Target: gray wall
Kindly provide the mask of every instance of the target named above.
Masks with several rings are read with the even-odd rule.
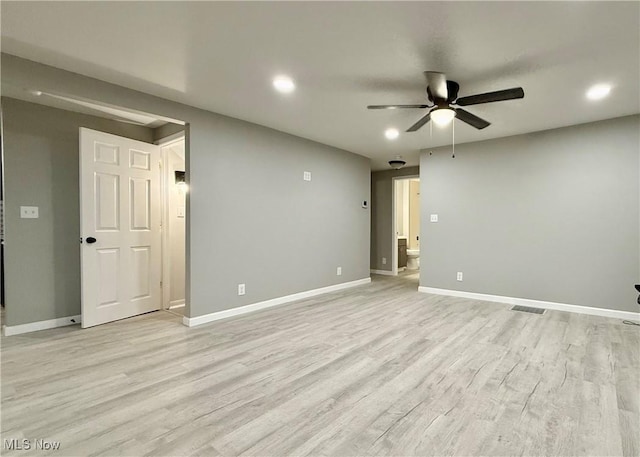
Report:
[[[190,167],[191,237],[191,315],[195,316],[325,286],[368,277],[370,210],[361,208],[362,200],[369,200],[370,172],[368,159],[327,146],[243,122],[211,116],[200,127],[201,136],[196,137],[192,126]],[[246,283],[247,296],[237,297],[238,283]],[[312,171],[312,182],[306,182],[302,179],[304,171]],[[335,276],[338,265],[342,267],[342,276]],[[197,156],[194,149],[201,151]]]
[[[79,180],[79,154],[78,135],[79,127],[86,127],[147,142],[152,140],[152,130],[146,128],[52,108],[8,98],[2,98],[4,129],[4,143],[6,210],[5,215],[6,241],[5,247],[7,326],[80,314],[80,287],[79,202],[78,198]],[[20,219],[19,206],[39,206],[39,219]]]
[[[187,122],[186,166],[190,189],[187,200],[187,250],[186,275],[187,315],[193,317],[298,292],[368,277],[370,211],[361,208],[361,202],[370,196],[370,161],[364,157],[270,129],[184,105],[12,56],[2,54],[2,82],[87,98]],[[246,282],[246,296],[237,297],[237,283]],[[312,171],[314,180],[306,183],[302,180],[303,171]],[[343,276],[336,276],[336,266],[342,266]],[[42,192],[56,192],[53,188],[44,187]],[[38,314],[29,318],[34,321],[43,319]],[[12,173],[12,168],[7,165],[6,174]],[[25,179],[23,186],[34,185]],[[12,305],[8,301],[8,317]]]
[[[421,153],[421,285],[432,287],[628,311],[638,311],[633,285],[640,280],[640,117],[636,115],[617,119],[500,139],[457,145],[455,159],[451,159],[450,148],[435,149],[433,155]],[[431,213],[439,214],[439,223],[428,222]],[[464,282],[456,282],[456,271],[464,272]]]
[[[391,170],[375,172],[371,173],[371,226],[370,269],[392,271],[392,259],[393,225],[392,204],[393,178],[396,177],[419,175],[419,167],[408,167],[398,170]],[[382,261],[383,257],[387,259],[387,264],[383,266]]]

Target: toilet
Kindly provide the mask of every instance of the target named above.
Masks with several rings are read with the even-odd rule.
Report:
[[[419,269],[420,266],[419,261],[420,250],[418,249],[408,249],[407,252],[407,266],[406,268],[411,270],[415,270]]]

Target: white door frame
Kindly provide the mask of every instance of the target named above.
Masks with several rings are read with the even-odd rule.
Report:
[[[169,191],[171,183],[171,178],[168,173],[169,167],[169,156],[166,148],[180,142],[186,142],[186,136],[184,130],[155,142],[160,147],[162,164],[161,191],[161,256],[162,260],[161,277],[162,290],[161,297],[161,309],[166,310],[170,309],[171,285],[170,279],[171,275],[171,261],[169,253],[170,235],[170,229],[169,222],[170,218],[168,201],[170,196]],[[185,145],[185,159],[186,157],[186,143]],[[185,219],[187,216],[185,206]]]
[[[397,235],[396,198],[396,182],[400,180],[419,179],[421,175],[408,175],[402,176],[392,177],[392,192],[391,196],[392,200],[392,235],[391,239],[392,247],[391,253],[392,251],[392,275],[397,276],[398,274],[398,239]]]
[[[136,114],[141,114],[152,117],[159,120],[178,125],[184,126],[184,130],[155,141],[151,143],[161,147],[166,143],[181,138],[185,140],[185,162],[187,158],[189,149],[188,142],[187,133],[189,129],[189,123],[183,120],[168,117],[146,111],[142,111],[125,106],[119,105],[112,105],[105,102],[94,100],[86,100],[97,105],[109,108],[114,108]],[[160,190],[161,194],[161,205],[165,204],[164,191],[165,186],[164,182],[165,170],[165,165],[162,158],[162,162]],[[164,231],[161,226],[161,259],[166,248],[164,238]],[[165,226],[164,206],[161,206],[161,225]],[[164,309],[164,290],[161,286],[161,300],[160,309]],[[161,267],[161,279],[166,276],[164,269],[164,264]],[[185,292],[189,286],[188,278],[185,277]],[[185,217],[188,221],[188,204],[185,207]],[[0,130],[3,126],[2,115],[0,111]],[[4,152],[2,148],[0,151],[4,165]],[[185,240],[185,249],[188,253],[187,244],[187,240]],[[0,134],[0,138],[4,141],[4,136]],[[4,187],[4,179],[2,179],[2,184]]]

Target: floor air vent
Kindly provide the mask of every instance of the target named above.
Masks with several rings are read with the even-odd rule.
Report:
[[[512,310],[536,314],[543,314],[545,310],[546,309],[532,307],[528,307],[519,305],[517,305],[510,309]]]

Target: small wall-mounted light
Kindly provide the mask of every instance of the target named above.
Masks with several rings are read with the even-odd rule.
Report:
[[[188,189],[186,182],[185,171],[176,171],[174,172],[175,176],[175,183],[178,187],[179,191],[186,192]]]

